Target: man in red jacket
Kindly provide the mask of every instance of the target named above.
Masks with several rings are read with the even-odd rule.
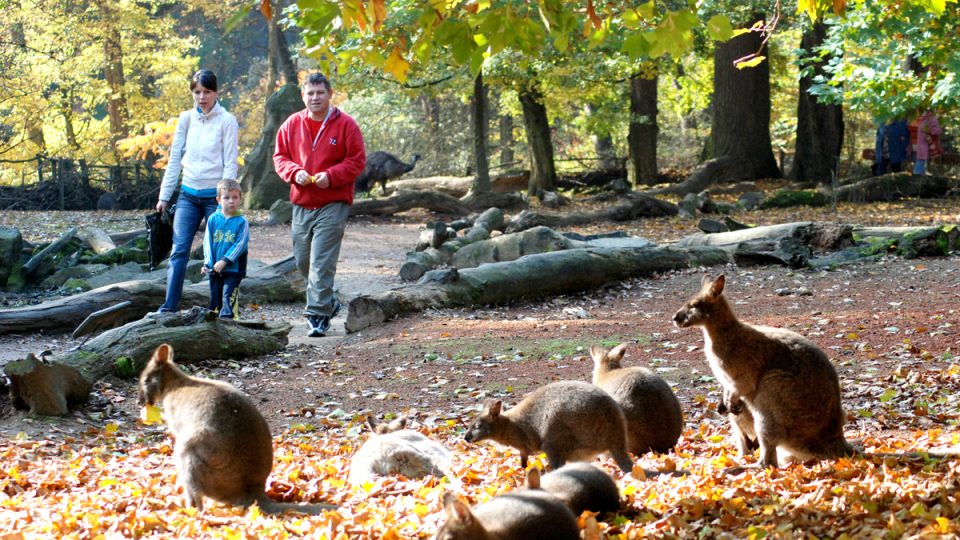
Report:
[[[342,306],[332,290],[341,243],[354,194],[354,181],[365,165],[365,147],[360,129],[352,118],[330,104],[332,89],[329,80],[322,74],[316,73],[309,76],[302,87],[302,96],[306,109],[294,114],[286,120],[277,133],[276,147],[273,157],[276,171],[282,180],[290,185],[290,199],[293,204],[292,234],[294,253],[299,270],[307,282],[305,315],[309,323],[309,336],[323,337]]]

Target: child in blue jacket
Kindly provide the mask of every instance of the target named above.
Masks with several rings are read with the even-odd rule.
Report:
[[[204,237],[204,264],[201,272],[209,276],[211,298],[209,310],[219,313],[219,318],[239,319],[238,308],[239,283],[245,276],[249,235],[249,225],[240,210],[242,199],[242,187],[236,180],[222,180],[217,187],[217,200],[220,206],[208,219]]]

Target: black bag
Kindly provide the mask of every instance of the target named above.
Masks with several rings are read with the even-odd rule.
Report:
[[[145,219],[146,223],[148,247],[150,258],[150,270],[154,270],[161,262],[169,257],[173,243],[173,218],[175,210],[175,204],[164,212],[154,212],[147,215]]]

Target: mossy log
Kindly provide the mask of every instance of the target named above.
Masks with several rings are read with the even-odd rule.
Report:
[[[564,214],[549,214],[523,211],[511,220],[506,227],[505,232],[517,232],[539,226],[545,226],[553,228],[560,228],[588,224],[603,221],[628,221],[643,217],[657,217],[678,215],[679,210],[675,204],[643,194],[634,192],[626,195],[626,200],[610,207],[592,212],[576,212]]]
[[[31,414],[49,416],[61,416],[67,414],[69,407],[87,401],[92,388],[92,383],[73,367],[57,362],[46,362],[38,359],[30,353],[25,359],[9,362],[4,367],[4,373],[11,380],[10,395],[15,408],[28,409]]]
[[[632,277],[644,276],[663,271],[699,266],[707,266],[729,262],[730,258],[723,250],[708,248],[677,249],[666,247],[638,248],[599,248],[571,249],[527,256],[513,261],[488,264],[463,270],[443,269],[429,272],[417,283],[371,295],[362,295],[350,301],[346,329],[354,332],[399,316],[428,308],[500,304],[512,302],[520,299],[583,291]]]
[[[127,301],[131,302],[121,313],[113,313],[113,320],[118,324],[138,319],[147,313],[156,310],[164,301],[166,290],[165,281],[136,280],[106,286],[76,295],[49,301],[38,305],[0,311],[0,335],[10,333],[43,330],[72,330],[93,313]],[[287,278],[279,267],[267,266],[262,270],[245,278],[240,287],[241,303],[289,302],[302,300],[303,289]],[[204,281],[184,287],[181,306],[209,305],[209,283]]]
[[[948,225],[939,227],[854,227],[852,233],[858,244],[858,251],[863,255],[893,253],[908,258],[944,256],[960,247],[960,229],[955,225]]]
[[[178,365],[205,359],[254,357],[283,350],[286,346],[291,325],[283,321],[247,321],[221,320],[203,308],[196,307],[179,313],[151,313],[141,319],[107,331],[86,343],[79,349],[56,355],[52,359],[76,369],[88,380],[95,381],[111,373],[124,377],[135,377],[146,364],[155,348],[161,344],[168,343],[176,350]]]
[[[28,280],[35,281],[39,281],[54,271],[55,269],[53,262],[56,255],[76,236],[78,229],[76,227],[69,230],[28,260],[23,266],[23,274]]]
[[[935,176],[915,175],[908,173],[893,173],[864,179],[854,183],[841,186],[836,190],[837,201],[856,202],[892,201],[910,197],[929,198],[936,198],[945,196],[951,189],[957,186],[957,181],[949,178]]]

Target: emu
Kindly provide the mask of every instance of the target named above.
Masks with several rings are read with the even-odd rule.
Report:
[[[377,151],[367,155],[365,168],[355,180],[355,192],[369,192],[380,181],[382,193],[386,194],[386,184],[388,180],[398,177],[414,168],[416,163],[420,158],[419,154],[414,155],[411,163],[406,164],[393,155],[382,151]]]

